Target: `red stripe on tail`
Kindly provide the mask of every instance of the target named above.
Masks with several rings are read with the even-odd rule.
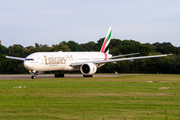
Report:
[[[102,47],[101,52],[104,53],[106,43],[107,39],[107,37],[104,42]]]

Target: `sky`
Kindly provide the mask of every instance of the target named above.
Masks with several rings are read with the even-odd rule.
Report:
[[[112,27],[112,33],[111,38],[114,38],[123,40],[125,39],[138,41],[141,43],[149,43],[151,44],[157,42],[163,43],[164,42],[171,42],[175,46],[180,47],[180,0],[0,0],[0,38],[2,45],[8,47],[14,44],[20,44],[25,47],[29,46],[33,46],[37,43],[42,45],[46,44],[51,47],[54,44],[58,44],[63,41],[67,42],[71,40],[76,42],[80,44],[83,43],[87,43],[91,41],[97,42],[101,38],[105,37],[109,28]]]

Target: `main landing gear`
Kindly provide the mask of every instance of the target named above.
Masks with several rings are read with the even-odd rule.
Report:
[[[55,74],[55,78],[62,77],[60,78],[64,77],[64,74],[58,73],[57,73]]]
[[[93,75],[83,75],[83,77],[93,77]]]

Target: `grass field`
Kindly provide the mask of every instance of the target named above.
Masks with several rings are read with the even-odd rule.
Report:
[[[180,120],[180,75],[163,75],[165,74],[157,75],[153,74],[149,75],[145,74],[123,74],[119,77],[103,78],[56,78],[38,79],[4,80],[0,80],[0,119],[15,120],[30,120],[32,119],[37,120],[46,119],[48,120],[57,119],[98,120],[112,120],[116,119],[121,120]]]

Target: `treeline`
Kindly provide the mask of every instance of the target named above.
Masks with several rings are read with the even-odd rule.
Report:
[[[180,72],[180,47],[173,46],[171,43],[158,43],[158,42],[153,44],[145,43],[147,44],[142,44],[139,42],[132,40],[128,40],[112,39],[110,44],[109,47],[109,53],[113,55],[117,55],[133,53],[138,53],[140,54],[135,56],[143,56],[161,54],[173,54],[175,55],[171,56],[159,58],[143,59],[131,61],[122,61],[115,63],[117,64],[112,63],[108,63],[102,67],[98,69],[97,73],[112,73],[116,72],[121,73],[162,73],[179,74]],[[97,43],[93,42],[92,41],[84,44],[79,44],[73,41],[67,41],[69,42],[63,41],[58,44],[54,45],[53,44],[50,48],[48,45],[43,45],[36,43],[35,42],[35,46],[29,46],[25,48],[20,45],[16,45],[10,46],[8,48],[2,45],[0,45],[0,74],[19,74],[28,73],[28,70],[24,68],[23,62],[21,61],[9,59],[5,59],[5,55],[25,58],[26,57],[30,54],[36,52],[44,52],[65,51],[100,51],[100,49],[103,43],[104,39],[105,38],[102,38],[97,41]],[[49,73],[51,72],[46,72]]]

